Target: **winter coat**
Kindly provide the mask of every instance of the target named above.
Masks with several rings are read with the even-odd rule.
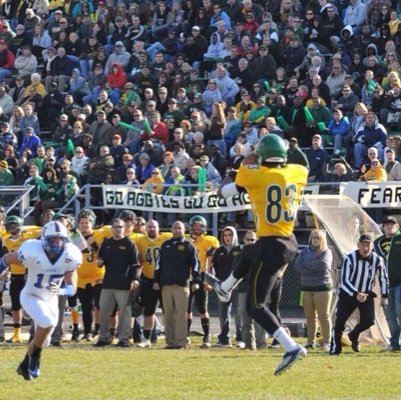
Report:
[[[216,276],[220,281],[224,281],[231,273],[233,268],[234,262],[239,256],[241,252],[241,247],[238,242],[238,238],[237,233],[235,228],[231,226],[227,226],[222,229],[221,233],[220,242],[222,245],[215,250],[212,257],[211,265],[214,270]],[[224,240],[223,233],[228,230],[231,231],[233,235],[232,245],[229,247],[224,244]]]
[[[127,77],[121,65],[117,63],[113,63],[109,73],[108,72],[107,79],[107,83],[110,88],[115,89],[122,89],[127,81]],[[117,72],[116,74],[113,72],[114,68],[117,68]]]
[[[330,121],[327,128],[333,136],[339,135],[341,136],[345,136],[348,134],[349,130],[349,122],[347,117],[342,117],[338,122],[338,123],[333,119]]]
[[[221,41],[220,36],[217,32],[213,32],[210,39],[210,44],[208,47],[207,51],[204,55],[204,59],[218,59],[220,55],[220,52],[224,49],[224,45]],[[215,43],[214,39],[216,39]]]
[[[15,67],[18,71],[18,75],[19,75],[24,78],[27,77],[36,72],[37,66],[38,64],[36,56],[35,56],[31,54],[30,56],[26,57],[22,54],[16,58],[14,64],[14,69]]]
[[[315,177],[315,181],[319,182],[324,180],[324,167],[327,160],[328,155],[325,149],[322,147],[315,149],[312,147],[307,149],[305,153],[308,160],[309,166],[309,177]]]
[[[325,291],[329,290],[333,287],[333,283],[331,275],[331,269],[333,257],[330,248],[320,253],[318,253],[310,247],[306,247],[298,255],[295,261],[295,270],[300,274],[301,282],[301,290],[308,291]]]
[[[376,169],[371,168],[359,177],[359,181],[379,181],[383,182],[387,180],[387,174],[383,166],[379,165]]]
[[[81,76],[80,75],[80,70],[76,68],[72,70],[72,77],[70,80],[70,91],[73,95],[78,93],[88,95],[91,93],[87,83],[87,80]]]
[[[371,127],[367,126],[366,123],[362,126],[356,134],[355,138],[355,142],[359,142],[365,144],[368,148],[373,147],[376,143],[380,142],[384,149],[386,141],[387,133],[385,127],[381,124],[377,122]]]
[[[344,17],[343,19],[344,25],[349,26],[352,28],[361,27],[363,23],[365,23],[367,16],[367,11],[366,4],[362,3],[361,0],[357,0],[354,5],[349,4],[345,11]]]
[[[238,93],[239,91],[239,87],[235,81],[228,76],[227,71],[224,76],[221,78],[216,77],[217,87],[220,91],[222,97],[224,101],[231,103],[233,102],[235,97]]]
[[[123,47],[122,52],[118,54],[114,52],[110,54],[110,55],[107,60],[105,67],[105,73],[106,75],[110,73],[114,64],[118,64],[124,69],[127,67],[130,60],[130,54],[126,51],[125,47]]]
[[[216,88],[215,90],[211,90],[207,89],[202,93],[202,101],[206,114],[209,115],[211,114],[213,105],[214,104],[223,100],[222,95],[219,89]]]

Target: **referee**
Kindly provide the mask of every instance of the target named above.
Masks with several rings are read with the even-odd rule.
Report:
[[[343,262],[337,307],[336,312],[336,319],[333,332],[330,349],[330,355],[338,355],[342,352],[341,338],[347,320],[355,309],[359,308],[360,321],[348,335],[354,352],[360,352],[359,335],[374,324],[375,312],[374,299],[376,295],[373,291],[373,287],[377,273],[379,274],[379,278],[381,293],[381,302],[383,307],[387,304],[388,290],[388,279],[383,258],[376,254],[373,250],[373,242],[372,237],[368,234],[364,234],[360,236],[358,243],[358,249],[347,255]]]

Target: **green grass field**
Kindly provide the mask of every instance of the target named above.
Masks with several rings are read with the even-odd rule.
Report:
[[[331,357],[318,350],[311,351],[308,357],[299,362],[289,371],[278,377],[272,375],[282,356],[282,350],[253,351],[234,349],[200,349],[197,343],[188,350],[164,350],[162,343],[149,350],[108,348],[98,350],[88,344],[71,345],[67,343],[63,348],[48,348],[43,352],[41,377],[35,381],[27,382],[15,373],[15,369],[25,353],[25,347],[2,345],[0,349],[0,399],[401,399],[400,353],[382,353],[380,347],[365,346],[360,354],[354,354],[347,346],[340,357]]]

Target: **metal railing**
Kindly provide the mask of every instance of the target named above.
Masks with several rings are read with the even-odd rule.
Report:
[[[25,218],[29,216],[32,212],[34,208],[31,204],[31,191],[36,187],[32,186],[17,186],[4,186],[0,187],[0,201],[1,205],[6,209],[6,214],[10,212],[11,210],[18,209],[20,217]]]

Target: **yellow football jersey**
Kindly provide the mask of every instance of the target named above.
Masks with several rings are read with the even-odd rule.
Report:
[[[132,234],[127,237],[136,244],[139,239],[144,237],[144,235],[139,233],[133,232]]]
[[[108,238],[112,236],[112,230],[110,225],[106,225],[108,226],[102,226],[95,231],[102,232],[104,236],[104,238]]]
[[[162,244],[168,239],[172,238],[172,233],[161,233],[156,239],[152,239],[147,236],[143,236],[135,241],[139,252],[142,269],[142,273],[145,278],[153,279],[154,275],[154,271],[158,260],[160,255],[160,249]]]
[[[245,188],[248,193],[249,197],[256,219],[257,237],[278,236],[289,236],[293,231],[297,211],[299,204],[302,191],[307,182],[308,170],[303,166],[295,164],[290,164],[282,168],[272,168],[256,165],[241,165],[235,181],[237,185]]]
[[[41,233],[41,227],[35,226],[30,226],[28,227],[24,227],[19,237],[15,239],[11,238],[10,234],[6,233],[4,237],[5,244],[9,252],[17,251],[20,246],[27,240],[39,238]],[[22,275],[26,273],[25,267],[20,263],[10,264],[10,270],[11,274],[20,274]]]
[[[105,268],[104,266],[100,268],[97,265],[98,252],[101,245],[104,239],[107,238],[107,232],[101,229],[97,230],[94,230],[93,234],[90,236],[84,236],[87,241],[92,243],[84,250],[82,252],[83,257],[81,267],[77,270],[78,274],[78,281],[77,286],[84,289],[87,284],[95,285],[98,281],[103,279],[105,272]],[[92,236],[93,242],[89,241]]]
[[[196,248],[198,252],[198,256],[200,264],[200,271],[205,273],[207,266],[208,257],[212,256],[214,250],[216,249],[221,245],[216,237],[210,235],[202,234],[192,242]]]

